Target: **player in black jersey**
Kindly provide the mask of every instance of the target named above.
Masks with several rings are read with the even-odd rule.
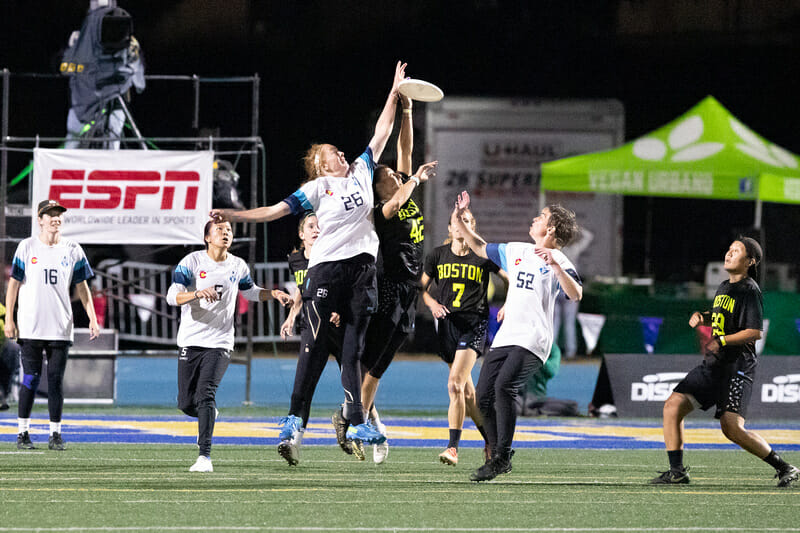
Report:
[[[441,463],[455,466],[459,460],[457,452],[465,416],[469,414],[486,441],[481,414],[476,402],[475,389],[471,374],[472,369],[478,357],[483,355],[487,339],[489,309],[487,295],[490,273],[497,273],[507,282],[506,274],[491,260],[479,257],[469,247],[460,231],[449,224],[449,236],[444,245],[436,248],[426,257],[421,281],[424,301],[436,320],[439,343],[439,356],[449,365],[448,390],[450,401],[448,412],[449,442],[446,450],[439,455]],[[464,223],[476,230],[476,222],[471,212],[467,209],[462,216]],[[492,456],[487,444],[484,455]]]
[[[327,363],[327,358],[311,358],[311,352],[305,349],[311,341],[309,328],[303,313],[302,296],[309,260],[309,252],[319,234],[318,222],[315,214],[309,211],[302,217],[298,227],[298,234],[302,247],[288,255],[289,269],[295,279],[297,290],[293,297],[293,303],[286,320],[281,327],[281,335],[285,339],[291,335],[293,328],[301,335],[301,347],[298,359],[289,413],[302,418],[302,428],[293,435],[288,435],[282,438],[277,451],[291,465],[296,465],[299,461],[299,450],[309,418],[311,401],[317,385]],[[333,355],[337,362],[341,367],[342,329],[337,327],[328,329],[328,352]],[[361,443],[357,446],[349,439],[345,441],[346,451],[362,459],[364,455]],[[331,315],[331,322],[338,327],[339,315],[336,312]]]
[[[374,401],[379,382],[398,350],[414,327],[419,278],[421,272],[423,232],[423,215],[412,194],[419,184],[435,174],[436,162],[424,164],[411,177],[413,143],[412,100],[399,94],[402,106],[401,126],[397,143],[397,172],[383,164],[376,167],[374,177],[376,204],[373,210],[373,218],[380,245],[377,264],[378,307],[370,322],[366,335],[364,354],[361,361],[363,378],[361,392],[362,402],[372,425],[385,436],[387,428],[381,423]],[[332,419],[340,445],[348,424],[340,410],[333,415]],[[383,463],[388,455],[388,440],[373,446],[374,463]]]
[[[683,466],[683,419],[697,407],[706,410],[716,405],[715,417],[719,419],[723,434],[730,440],[775,468],[779,487],[790,487],[800,477],[800,470],[784,461],[758,433],[747,430],[744,426],[747,406],[750,398],[757,361],[755,341],[761,338],[763,315],[762,293],[754,279],[757,265],[762,261],[761,246],[752,238],[740,237],[731,244],[725,256],[724,267],[730,279],[722,282],[716,292],[711,313],[693,312],[689,322],[690,327],[704,325],[712,327],[712,338],[705,347],[705,356],[702,364],[694,368],[676,387],[665,403],[663,411],[664,439],[671,468],[652,480],[652,484],[689,484],[688,468]]]

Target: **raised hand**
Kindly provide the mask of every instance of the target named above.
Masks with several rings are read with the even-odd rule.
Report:
[[[419,167],[415,175],[419,178],[420,182],[425,182],[430,178],[436,176],[436,170],[438,165],[438,161],[433,161],[424,164]]]

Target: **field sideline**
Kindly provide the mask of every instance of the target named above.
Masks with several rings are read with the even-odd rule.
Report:
[[[70,449],[61,453],[46,450],[46,419],[34,418],[34,439],[40,449],[22,453],[14,447],[15,419],[6,413],[0,420],[0,531],[381,531],[502,532],[535,531],[585,532],[706,531],[797,531],[800,514],[800,490],[775,488],[769,466],[727,444],[710,421],[688,423],[689,439],[686,461],[691,467],[692,485],[656,488],[646,484],[666,462],[657,421],[616,421],[585,419],[521,419],[512,472],[486,484],[470,483],[468,474],[482,462],[477,432],[469,428],[457,467],[446,467],[436,460],[448,433],[443,418],[387,417],[392,445],[387,463],[379,465],[344,455],[334,443],[330,426],[324,419],[314,419],[298,466],[290,467],[276,454],[277,429],[272,420],[231,417],[218,425],[222,435],[213,449],[214,474],[191,474],[187,470],[197,454],[193,442],[195,426],[184,417],[154,415],[67,415],[64,431]],[[791,462],[800,463],[800,427],[796,424],[763,424],[759,428]]]

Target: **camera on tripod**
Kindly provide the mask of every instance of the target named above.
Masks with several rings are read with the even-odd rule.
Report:
[[[141,50],[138,42],[133,35],[133,20],[128,12],[117,6],[116,0],[91,0],[89,10],[80,30],[71,35],[60,65],[60,73],[70,77],[70,93],[71,107],[68,114],[66,148],[107,148],[118,149],[126,121],[131,125],[137,137],[141,138],[124,100],[133,86],[139,93],[145,89],[144,68]],[[139,145],[145,147],[142,140]]]

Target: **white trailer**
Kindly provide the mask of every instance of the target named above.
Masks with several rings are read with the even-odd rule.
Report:
[[[531,220],[540,210],[540,163],[589,152],[613,148],[624,141],[624,107],[618,100],[554,100],[456,97],[446,96],[443,100],[426,107],[426,160],[438,159],[439,163],[438,175],[425,185],[425,233],[426,253],[443,242],[448,233],[448,221],[457,193],[467,189],[473,199],[472,211],[477,220],[479,233],[489,242],[530,241],[528,231]],[[611,195],[577,194],[552,192],[547,195],[547,203],[560,203],[576,212],[580,225],[590,230],[593,240],[580,256],[579,269],[583,276],[621,274],[622,197]]]

